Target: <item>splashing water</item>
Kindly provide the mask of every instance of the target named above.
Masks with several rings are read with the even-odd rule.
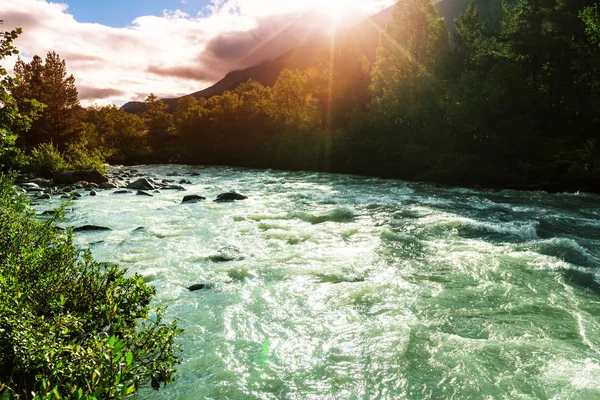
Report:
[[[114,231],[75,234],[77,245],[90,247],[98,260],[121,263],[157,288],[157,302],[167,306],[169,318],[177,318],[186,332],[180,339],[185,355],[175,383],[160,392],[142,391],[141,398],[174,399],[310,399],[566,398],[591,399],[600,397],[600,197],[591,195],[551,195],[541,192],[491,191],[439,188],[424,185],[342,175],[173,166],[135,167],[161,180],[169,173],[199,172],[186,192],[162,193],[151,197],[110,195],[111,190],[77,201],[63,226],[104,225]],[[180,204],[184,194],[200,194],[210,199],[233,189],[250,197],[244,202]],[[222,259],[215,257],[222,248],[238,248],[242,256]],[[198,283],[210,284],[206,289],[191,293],[185,288]],[[55,206],[57,199],[39,206],[40,212]]]

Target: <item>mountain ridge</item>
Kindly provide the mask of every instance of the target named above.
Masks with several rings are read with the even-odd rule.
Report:
[[[318,55],[321,49],[330,42],[331,38],[325,36],[297,47],[284,53],[273,59],[248,68],[229,72],[225,77],[209,87],[182,97],[160,99],[169,106],[170,111],[174,110],[179,100],[184,97],[192,96],[198,99],[203,97],[208,98],[234,89],[240,84],[252,79],[266,86],[272,86],[283,69],[299,69],[303,70],[318,65]],[[366,19],[358,24],[336,33],[335,41],[350,41],[356,46],[358,53],[366,57],[372,64],[375,60],[377,47],[379,46],[379,36],[391,18],[394,6],[390,6]],[[448,26],[452,28],[453,20],[465,10],[471,0],[440,0],[435,5],[440,15],[444,18]],[[483,17],[492,21],[499,20],[498,15],[501,10],[501,0],[476,0]],[[132,113],[142,113],[145,109],[144,102],[132,101],[123,105],[124,111]]]

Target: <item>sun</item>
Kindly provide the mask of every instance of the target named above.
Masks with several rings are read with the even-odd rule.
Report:
[[[334,20],[339,20],[344,14],[348,12],[348,8],[352,8],[354,4],[347,0],[324,0],[320,6],[323,12],[329,16]]]
[[[341,23],[350,15],[356,11],[357,5],[356,1],[352,0],[323,0],[319,5],[320,10],[331,20],[331,30],[336,30]]]

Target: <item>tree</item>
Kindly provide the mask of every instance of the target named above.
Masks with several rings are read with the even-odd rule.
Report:
[[[21,145],[26,149],[31,149],[41,143],[52,142],[56,144],[61,151],[65,149],[67,143],[75,138],[80,125],[77,116],[77,112],[80,108],[77,90],[75,86],[75,78],[71,75],[67,76],[66,61],[61,59],[56,52],[49,52],[44,62],[39,56],[35,55],[30,63],[26,63],[19,58],[14,68],[18,83],[11,92],[22,110],[29,110],[31,106],[27,99],[33,99],[45,105],[44,110],[40,117],[32,126],[31,131],[20,131]]]
[[[481,21],[478,7],[475,0],[472,0],[465,12],[460,14],[460,16],[454,20],[454,29],[453,36],[455,48],[453,52],[455,57],[459,62],[460,69],[472,69],[478,64],[478,58],[482,55],[481,51],[485,41],[485,33],[487,29],[487,21]]]
[[[440,18],[437,12],[429,0],[399,0],[394,7],[392,17],[381,37],[381,43],[377,51],[377,59],[373,75],[373,86],[376,94],[384,93],[386,89],[392,87],[402,76],[414,76],[420,74],[429,74],[436,75],[443,66],[446,56],[450,50],[448,33],[443,18]]]
[[[146,110],[143,115],[147,131],[148,143],[153,153],[157,160],[165,160],[172,152],[174,136],[174,129],[172,115],[167,112],[168,108],[167,104],[157,98],[154,94],[150,94],[145,101]]]
[[[5,68],[0,65],[0,158],[14,149],[14,145],[17,139],[17,132],[22,132],[26,131],[30,128],[32,123],[36,118],[41,108],[40,104],[29,99],[24,99],[23,103],[27,105],[28,112],[22,108],[20,109],[18,103],[11,94],[16,84],[15,79],[9,76]],[[19,28],[11,31],[0,31],[0,60],[19,53],[17,49],[13,46],[13,43],[23,31]],[[0,20],[0,26],[4,22]],[[0,167],[3,167],[1,160]]]

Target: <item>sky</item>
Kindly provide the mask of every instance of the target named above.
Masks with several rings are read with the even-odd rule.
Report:
[[[21,26],[23,33],[15,43],[21,52],[20,56],[27,62],[36,54],[43,57],[50,51],[55,51],[66,61],[68,72],[75,76],[82,106],[114,104],[120,105],[131,100],[142,101],[152,92],[160,98],[177,97],[204,89],[221,79],[229,72],[249,67],[274,58],[300,44],[361,20],[393,4],[395,0],[66,0],[59,2],[44,0],[0,0],[0,19],[4,20],[3,31]],[[16,60],[13,56],[2,63],[10,71]]]

